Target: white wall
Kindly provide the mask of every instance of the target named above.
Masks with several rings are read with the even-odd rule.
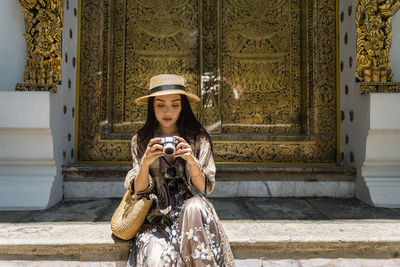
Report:
[[[23,82],[23,76],[26,59],[26,47],[24,34],[25,30],[24,15],[22,11],[22,7],[17,0],[0,0],[0,79],[0,91],[14,91],[16,83],[20,83]]]
[[[75,99],[76,91],[76,75],[78,66],[77,51],[78,29],[78,0],[70,0],[64,7],[64,18],[62,44],[62,83],[57,87],[58,91],[54,93],[50,92],[18,92],[14,91],[15,86],[16,80],[10,82],[10,78],[0,81],[0,86],[10,92],[0,92],[0,209],[42,209],[53,205],[63,198],[63,187],[62,166],[74,162],[74,127],[76,111]],[[0,28],[5,29],[4,23],[1,22],[4,9],[1,9],[5,2],[10,6],[12,1],[18,4],[18,0],[0,0]],[[0,56],[10,56],[7,50],[0,50]],[[0,37],[0,43],[4,44],[4,38]],[[34,133],[41,136],[32,139]],[[16,15],[20,8],[10,15]],[[47,122],[44,126],[39,123],[43,121]],[[21,74],[26,63],[23,62]],[[5,77],[5,73],[0,73],[1,77]],[[27,151],[33,152],[27,157]],[[25,143],[30,145],[27,150]],[[32,126],[32,121],[38,122]],[[27,115],[33,116],[34,120]],[[7,73],[12,71],[7,69]],[[6,85],[6,82],[12,85]]]
[[[62,39],[62,58],[61,62],[62,76],[62,83],[58,86],[58,90],[56,94],[51,94],[50,103],[50,109],[51,127],[53,136],[54,148],[54,158],[56,162],[57,170],[57,175],[56,186],[53,187],[52,198],[52,203],[57,202],[63,194],[63,177],[61,173],[62,167],[74,162],[75,120],[77,111],[75,102],[76,92],[76,77],[78,65],[77,52],[78,28],[78,0],[68,0],[68,6],[65,2],[64,9],[64,17]],[[70,30],[72,33],[72,39],[70,36]],[[75,57],[75,67],[73,63]]]
[[[64,2],[64,17],[62,39],[62,58],[61,62],[62,74],[62,82],[60,86],[58,86],[58,92],[54,96],[52,104],[54,109],[52,124],[52,130],[54,131],[55,153],[56,162],[62,165],[67,165],[74,162],[75,124],[75,119],[77,114],[76,95],[77,72],[78,66],[78,12],[79,0],[69,0],[68,5]],[[66,113],[64,113],[64,106],[66,109]],[[72,37],[71,39],[70,32],[72,32]],[[75,60],[75,66],[73,63]]]
[[[340,73],[340,110],[344,112],[344,119],[340,124],[340,151],[344,157],[340,165],[355,167],[357,169],[356,182],[356,197],[370,204],[377,205],[376,188],[386,189],[386,195],[392,181],[387,182],[384,178],[387,173],[381,172],[372,177],[371,171],[367,170],[363,164],[370,166],[365,161],[368,155],[369,158],[379,152],[379,149],[373,148],[367,156],[368,146],[371,150],[371,145],[367,146],[367,141],[372,139],[373,135],[374,120],[379,114],[380,108],[385,107],[386,114],[379,119],[381,123],[385,123],[389,125],[391,130],[396,127],[393,118],[387,115],[392,115],[397,116],[391,111],[387,111],[397,106],[397,94],[360,94],[360,83],[356,81],[355,77],[356,57],[356,27],[355,23],[356,7],[356,0],[339,0],[339,32],[340,60],[339,66],[343,63],[343,69]],[[394,76],[394,81],[400,81],[400,11],[393,17],[392,26],[393,31],[391,53],[391,65]],[[380,184],[376,187],[370,181],[367,187],[366,181],[367,177],[371,181],[375,178]],[[379,135],[380,141],[385,141],[384,135]],[[353,121],[349,120],[351,111],[353,115]],[[388,200],[398,200],[389,195]],[[343,21],[340,20],[341,16],[343,12]],[[373,101],[374,97],[380,101]],[[345,44],[345,35],[348,41]],[[350,57],[353,61],[350,65]],[[346,94],[346,86],[349,92]],[[354,157],[351,161],[351,153]],[[348,11],[351,6],[351,12]],[[392,158],[396,158],[395,154]],[[398,187],[393,187],[397,190]]]
[[[340,111],[344,111],[344,119],[340,124],[340,151],[344,156],[340,164],[346,166],[351,166],[357,169],[356,182],[356,197],[361,199],[366,202],[371,203],[369,191],[361,175],[361,168],[365,158],[366,139],[370,125],[369,117],[370,99],[370,95],[360,95],[360,83],[356,81],[355,77],[356,61],[356,27],[355,22],[356,4],[356,0],[339,0],[339,38],[340,55],[339,68],[342,61],[343,63],[343,69],[340,73]],[[349,120],[351,111],[353,115],[353,121]],[[343,12],[343,21],[340,20],[341,14]],[[346,33],[348,41],[346,45],[345,41]],[[350,57],[353,61],[350,67]],[[346,145],[346,136],[348,136],[348,142]],[[346,95],[346,86],[349,92]],[[353,154],[353,160],[350,159]],[[351,7],[351,12],[348,11]]]
[[[392,38],[392,43],[390,55],[391,65],[392,70],[393,74],[393,81],[400,82],[400,11],[399,11],[393,16],[392,21],[392,29],[393,33]]]

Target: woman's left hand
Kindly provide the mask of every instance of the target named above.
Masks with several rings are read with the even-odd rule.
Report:
[[[179,157],[180,157],[187,161],[188,164],[191,165],[196,164],[195,157],[191,147],[183,138],[178,136],[174,136],[179,142],[179,143],[176,147],[176,151],[174,155],[173,156],[174,158]]]

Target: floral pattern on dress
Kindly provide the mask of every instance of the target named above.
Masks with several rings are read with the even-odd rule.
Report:
[[[156,160],[149,168],[149,187],[139,194],[152,196],[155,200],[144,224],[137,235],[132,241],[132,248],[128,259],[127,266],[149,266],[153,267],[162,266],[225,266],[230,267],[235,265],[229,242],[214,208],[205,195],[210,193],[214,187],[215,181],[215,166],[210,145],[205,137],[199,137],[192,141],[191,145],[198,163],[206,177],[206,192],[200,192],[191,184],[189,171],[184,163],[176,165],[177,171],[178,191],[171,193],[165,186],[166,177],[164,171],[169,166],[163,161]],[[128,172],[125,182],[125,188],[131,188],[137,174],[140,161],[137,157],[136,134],[132,139],[133,170]]]

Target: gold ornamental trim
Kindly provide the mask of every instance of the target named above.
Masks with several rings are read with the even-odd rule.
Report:
[[[44,91],[57,92],[57,83],[61,82],[61,60],[63,12],[63,2],[60,0],[18,0],[23,7],[26,33],[24,34],[26,41],[27,52],[25,69],[24,74],[24,83],[20,83],[16,85],[16,91]]]
[[[400,82],[371,82],[369,83],[361,83],[361,93],[365,94],[370,93],[400,93]]]
[[[360,90],[361,93],[368,93],[375,92],[380,93],[395,92],[399,92],[399,84],[391,82],[393,75],[390,66],[390,49],[392,41],[392,18],[400,8],[400,1],[396,0],[357,0],[356,22],[357,32],[357,46],[356,69],[355,77],[362,82]]]

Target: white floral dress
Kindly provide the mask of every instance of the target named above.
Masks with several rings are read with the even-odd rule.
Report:
[[[206,178],[206,192],[199,192],[190,182],[190,172],[185,160],[179,158],[175,163],[175,178],[172,178],[167,170],[171,167],[167,161],[159,158],[149,167],[149,185],[147,189],[138,193],[154,200],[145,222],[138,233],[133,239],[127,266],[155,266],[235,266],[233,255],[228,240],[213,206],[205,196],[213,190],[215,182],[215,166],[210,144],[205,136],[199,136],[190,142],[198,163]],[[132,137],[131,148],[133,163],[133,168],[128,173],[125,180],[125,189],[133,188],[133,182],[139,171],[139,159],[137,149],[137,135]]]

